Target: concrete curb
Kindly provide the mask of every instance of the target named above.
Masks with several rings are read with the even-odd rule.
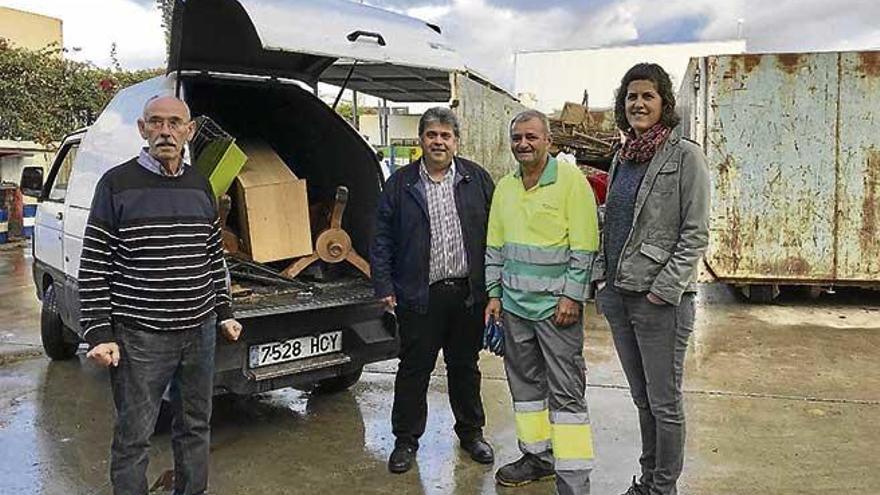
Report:
[[[25,360],[38,358],[44,356],[42,348],[38,346],[25,344],[0,344],[0,367],[4,366]]]
[[[3,244],[0,244],[0,251],[11,251],[17,249],[28,247],[30,241],[26,239],[22,240],[13,240]]]

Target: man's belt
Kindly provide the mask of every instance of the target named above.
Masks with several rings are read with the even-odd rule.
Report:
[[[439,280],[430,284],[430,287],[463,287],[467,286],[469,282],[468,278],[449,278],[445,279]]]

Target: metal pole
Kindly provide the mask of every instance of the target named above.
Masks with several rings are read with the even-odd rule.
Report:
[[[352,90],[351,122],[353,127],[357,130],[359,130],[358,105],[358,94],[356,90]]]
[[[389,117],[389,113],[387,105],[387,100],[384,98],[381,99],[380,116],[380,130],[381,142],[382,146],[388,146],[390,141],[388,133],[389,129],[388,121]]]

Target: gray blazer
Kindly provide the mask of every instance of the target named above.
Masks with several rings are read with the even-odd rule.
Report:
[[[649,164],[636,198],[633,224],[620,257],[616,278],[612,283],[614,287],[637,292],[649,291],[670,304],[679,305],[683,292],[696,290],[697,266],[708,245],[709,234],[710,180],[705,156],[697,144],[680,136],[680,128],[676,128]],[[599,253],[593,265],[591,282],[606,281],[604,234],[600,242]],[[615,156],[610,170],[609,191],[619,160]]]

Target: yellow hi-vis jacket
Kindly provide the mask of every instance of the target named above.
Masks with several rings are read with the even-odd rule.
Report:
[[[527,191],[524,187],[520,168],[502,178],[497,184],[492,201],[488,225],[486,259],[486,282],[489,297],[500,297],[505,310],[528,320],[543,320],[553,315],[560,295],[576,301],[584,301],[592,263],[599,244],[597,209],[596,201],[584,175],[575,165],[550,157],[537,185]]]

